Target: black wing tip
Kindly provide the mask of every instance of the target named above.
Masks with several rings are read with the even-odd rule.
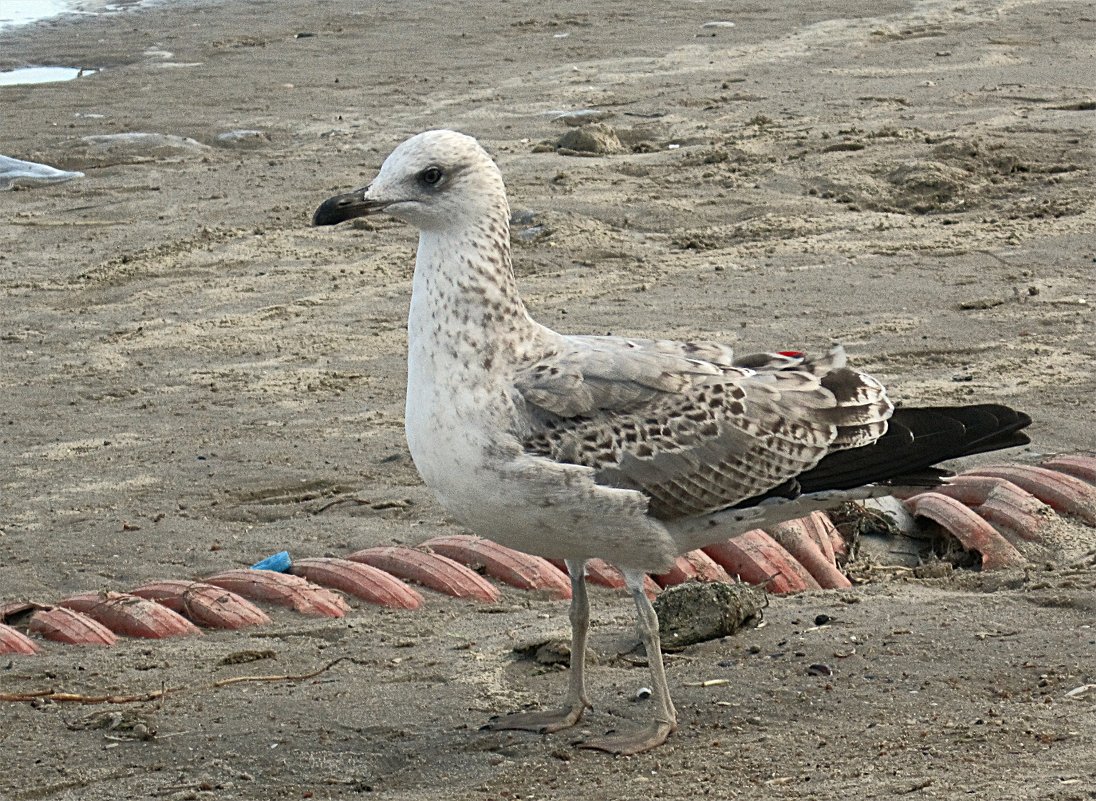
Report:
[[[852,488],[875,483],[916,486],[928,481],[936,483],[948,473],[935,465],[956,458],[1028,445],[1031,438],[1022,430],[1032,424],[1032,418],[1026,413],[1001,404],[978,404],[966,406],[940,407],[898,407],[891,419],[887,433],[873,444],[829,454],[815,466],[798,477],[804,492]]]

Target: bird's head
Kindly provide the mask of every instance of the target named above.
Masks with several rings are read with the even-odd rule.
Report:
[[[501,175],[496,165],[474,138],[449,130],[433,130],[417,134],[400,144],[385,160],[375,179],[365,187],[329,198],[315,211],[313,225],[333,225],[352,218],[381,213],[387,214],[427,231],[437,231],[509,212]]]

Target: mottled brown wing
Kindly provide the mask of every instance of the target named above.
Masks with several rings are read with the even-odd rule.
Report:
[[[836,350],[818,363],[785,356],[755,368],[709,362],[674,353],[664,342],[653,351],[634,345],[620,350],[615,342],[596,342],[598,356],[590,358],[586,347],[544,360],[543,384],[536,384],[529,373],[517,386],[533,412],[525,444],[528,451],[560,461],[581,464],[597,469],[600,483],[636,489],[649,495],[651,514],[663,519],[677,519],[719,510],[780,488],[792,496],[798,491],[793,477],[817,464],[831,449],[850,446],[872,428],[883,430],[890,407],[878,383],[844,367],[844,354]],[[550,406],[537,401],[547,394]],[[599,338],[583,338],[582,345]]]
[[[691,358],[667,349],[665,343],[647,340],[632,340],[616,337],[566,337],[560,347],[519,371],[514,380],[515,387],[526,403],[546,412],[566,418],[590,414],[601,410],[622,411],[643,406],[665,395],[676,395],[687,390],[696,376],[719,376],[722,366],[697,358]]]

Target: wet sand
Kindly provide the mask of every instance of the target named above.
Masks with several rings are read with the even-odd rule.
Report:
[[[403,445],[404,326],[416,235],[393,221],[315,230],[307,222],[324,197],[366,182],[394,144],[419,129],[450,126],[479,137],[501,163],[515,212],[515,266],[532,312],[561,331],[715,338],[743,347],[822,349],[837,340],[908,403],[1008,402],[1033,414],[1033,447],[1013,458],[1096,448],[1093,149],[1094,10],[1088,4],[885,2],[864,13],[848,2],[784,7],[592,3],[335,4],[277,0],[217,5],[173,4],[109,19],[63,19],[0,34],[0,67],[49,63],[102,68],[101,74],[63,83],[0,88],[2,154],[86,173],[79,182],[0,193],[0,363],[6,386],[0,447],[0,597],[54,601],[70,593],[210,574],[285,549],[302,558],[456,531],[421,485]],[[487,609],[430,594],[423,611],[395,614],[360,605],[343,621],[323,622],[281,612],[263,629],[93,650],[51,646],[41,656],[0,661],[0,690],[120,694],[186,687],[161,701],[120,706],[4,705],[2,799],[243,798],[838,798],[1091,799],[1096,791],[1092,694],[1065,694],[1096,679],[1094,568],[1053,562],[1023,572],[922,579],[884,570],[853,591],[771,599],[764,626],[669,657],[669,673],[683,728],[664,749],[625,760],[570,749],[570,737],[477,732],[489,714],[558,699],[566,674],[515,655],[515,645],[567,633],[566,605],[513,590]],[[590,732],[647,715],[631,698],[648,676],[629,651],[633,612],[625,595],[596,591]],[[567,131],[561,112],[601,109],[623,152],[584,158],[547,148]],[[208,686],[231,675],[307,673],[346,658],[312,680]],[[242,651],[273,652],[257,663],[221,662]],[[180,138],[87,140],[130,131]],[[831,678],[807,675],[817,661],[834,666]]]

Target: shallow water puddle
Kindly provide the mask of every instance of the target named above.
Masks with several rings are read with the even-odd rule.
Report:
[[[95,74],[98,70],[83,68],[77,68],[54,66],[30,66],[13,70],[0,72],[0,86],[23,85],[41,83],[64,81]]]

